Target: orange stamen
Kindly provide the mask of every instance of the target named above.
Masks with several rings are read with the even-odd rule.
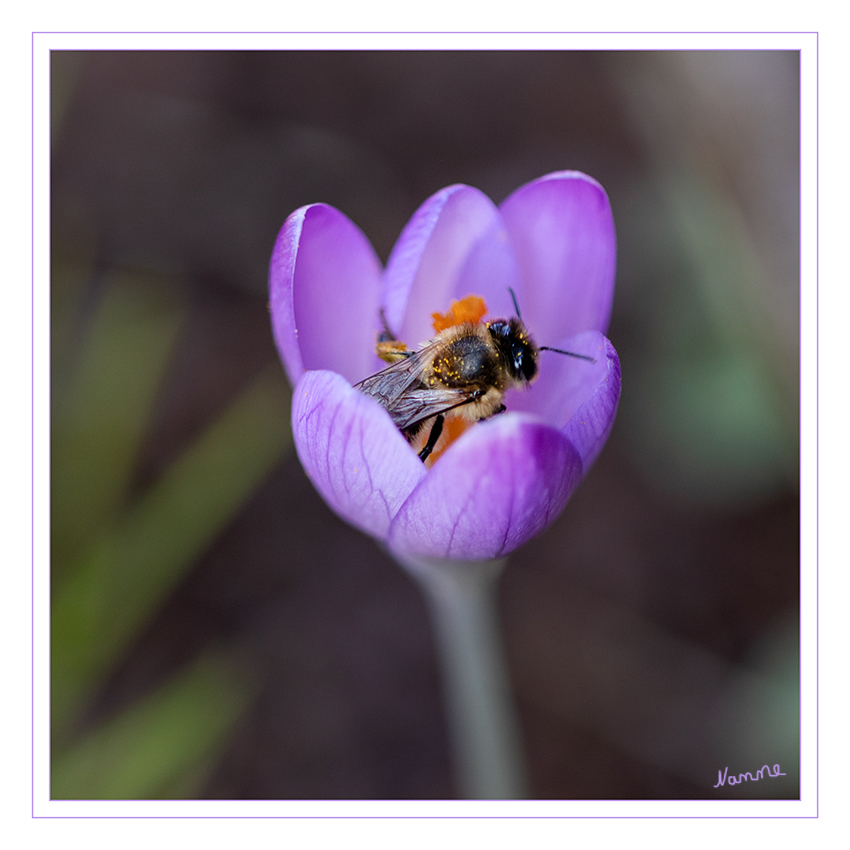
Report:
[[[434,333],[439,333],[448,328],[467,323],[478,324],[487,312],[487,306],[485,301],[482,297],[475,295],[469,295],[460,300],[453,300],[449,309],[445,314],[437,313],[432,314]],[[474,423],[461,417],[449,415],[445,420],[443,433],[436,447],[426,461],[426,466],[431,467],[454,441]]]
[[[468,322],[477,324],[487,312],[486,302],[481,296],[470,295],[459,301],[453,300],[449,310],[446,314],[436,313],[432,314],[434,331],[438,333],[448,328]]]

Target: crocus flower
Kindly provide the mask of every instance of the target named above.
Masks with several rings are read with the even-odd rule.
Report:
[[[456,184],[436,193],[422,205],[404,229],[384,270],[365,235],[342,212],[322,203],[299,208],[287,219],[276,241],[270,265],[270,302],[275,341],[294,389],[292,418],[295,445],[302,465],[318,491],[337,514],[403,557],[476,561],[503,557],[546,527],[558,516],[606,441],[616,414],[621,385],[619,360],[606,336],[613,297],[616,247],[612,215],[606,193],[597,182],[579,172],[551,173],[516,190],[498,207],[478,189]],[[485,298],[491,319],[514,316],[513,292],[534,342],[594,357],[594,362],[541,351],[538,380],[525,389],[507,392],[505,413],[471,426],[428,469],[378,402],[353,388],[355,383],[387,366],[374,354],[382,307],[389,327],[413,348],[432,337],[431,314],[448,310],[452,300],[475,294]]]

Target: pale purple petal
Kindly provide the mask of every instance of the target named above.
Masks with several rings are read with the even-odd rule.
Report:
[[[604,379],[598,383],[594,393],[588,397],[573,415],[562,431],[578,450],[582,458],[585,475],[608,439],[616,416],[621,390],[621,374],[619,358],[611,343],[605,338],[605,354],[597,360],[607,365],[607,373]]]
[[[273,334],[290,382],[293,386],[304,370],[297,334],[294,309],[293,286],[298,243],[308,207],[302,207],[291,214],[287,219],[277,237],[270,262],[269,281],[269,305],[271,313]]]
[[[526,414],[504,414],[474,427],[459,438],[437,462],[400,509],[390,527],[389,544],[392,550],[416,556],[465,560],[484,560],[505,555],[545,528],[563,508],[581,478],[582,463],[574,447],[559,431]]]
[[[381,283],[381,266],[372,246],[360,230],[341,212],[323,203],[300,208],[288,218],[275,244],[270,267],[270,306],[275,337],[290,379],[294,383],[305,370],[329,369],[343,375],[352,383],[365,377],[372,367]]]
[[[616,241],[612,214],[606,193],[596,181],[578,172],[557,172],[534,181],[520,188],[503,202],[501,210],[518,257],[524,284],[520,305],[523,318],[539,345],[556,345],[555,341],[588,330],[606,331],[609,322],[613,298],[616,257]]]
[[[386,539],[392,518],[417,484],[427,475],[425,467],[384,410],[370,398],[354,389],[340,375],[330,372],[305,372],[293,390],[293,435],[299,458],[309,478],[331,508],[354,526],[380,539]]]
[[[447,311],[452,300],[475,294],[485,298],[491,316],[509,315],[513,312],[508,289],[520,287],[519,267],[499,210],[488,197],[470,186],[455,185],[438,192],[422,205],[402,232],[389,258],[384,281],[385,290],[384,303],[390,328],[409,344],[415,346],[432,337],[431,313]]]

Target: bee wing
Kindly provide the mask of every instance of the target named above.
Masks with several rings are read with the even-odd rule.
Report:
[[[477,397],[477,393],[465,390],[442,387],[429,387],[422,380],[423,375],[429,365],[437,344],[432,343],[358,383],[355,388],[374,398],[389,412],[395,425],[402,431],[406,431],[431,418],[472,401]]]
[[[428,345],[355,384],[354,387],[364,393],[371,396],[389,410],[399,397],[421,382],[421,378],[430,361],[435,345]]]
[[[398,399],[390,413],[397,426],[403,431],[411,431],[430,419],[476,400],[480,395],[480,390],[471,391],[441,387],[414,389]]]

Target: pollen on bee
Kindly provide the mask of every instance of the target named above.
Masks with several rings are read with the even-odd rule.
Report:
[[[387,362],[392,363],[402,359],[406,356],[407,350],[406,344],[397,340],[379,340],[375,349],[378,357]]]
[[[449,309],[445,314],[437,313],[432,314],[434,332],[438,333],[448,328],[468,322],[478,323],[487,311],[486,301],[481,297],[476,295],[469,295],[459,301],[453,300]]]

